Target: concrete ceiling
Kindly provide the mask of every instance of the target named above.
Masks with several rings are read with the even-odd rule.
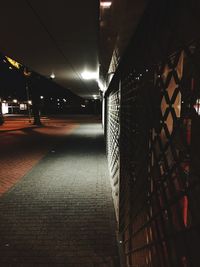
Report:
[[[21,63],[29,67],[33,70],[47,77],[53,72],[56,77],[55,81],[77,94],[86,98],[98,93],[98,87],[95,81],[86,81],[82,79],[81,73],[86,69],[93,71],[97,71],[98,61],[98,0],[71,1],[67,0],[18,0],[16,1],[10,0],[1,1],[0,32],[1,39],[0,44],[0,51]]]

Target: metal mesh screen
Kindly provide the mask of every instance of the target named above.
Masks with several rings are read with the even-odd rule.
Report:
[[[121,83],[121,90],[120,113],[119,112],[119,92],[109,95],[108,151],[112,177],[117,173],[117,182],[120,176],[119,199],[119,230],[122,237],[124,251],[126,256],[126,265],[136,267],[198,267],[200,223],[200,159],[199,155],[200,143],[200,84],[199,71],[200,49],[198,43],[193,43],[167,58],[162,64],[158,64],[150,68],[141,70],[131,70],[122,76]],[[121,122],[119,128],[119,113]]]
[[[114,202],[117,217],[118,219],[119,199],[119,143],[120,129],[119,124],[120,126],[119,120],[120,116],[119,115],[120,92],[118,89],[117,91],[110,94],[107,101],[107,110],[108,114],[107,119],[107,137],[108,135],[107,142],[107,153],[109,166],[111,181],[112,190]]]

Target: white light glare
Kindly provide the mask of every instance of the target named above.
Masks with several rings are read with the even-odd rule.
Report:
[[[99,88],[102,92],[106,91],[106,87],[104,85],[101,81],[102,80],[98,80],[98,84]]]
[[[111,1],[107,1],[105,2],[101,2],[100,5],[101,7],[106,8],[110,8],[112,4],[112,2]]]
[[[93,98],[96,99],[97,99],[97,95],[93,95]]]
[[[40,96],[40,99],[44,99],[44,96]]]
[[[196,102],[195,106],[194,104],[194,109],[195,109],[198,115],[200,115],[200,99],[197,99]]]
[[[31,105],[32,105],[32,101],[30,100],[28,100],[28,104]]]
[[[55,74],[53,73],[49,76],[53,79],[55,79]]]
[[[8,112],[8,103],[2,103],[2,114],[7,114]]]
[[[13,103],[17,103],[18,102],[17,99],[13,99]]]
[[[99,75],[98,76],[98,72],[97,72],[83,71],[85,72],[81,72],[83,73],[81,74],[83,79],[86,80],[97,80]]]

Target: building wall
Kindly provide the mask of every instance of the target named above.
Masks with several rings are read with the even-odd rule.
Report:
[[[152,1],[148,7],[115,72],[105,96],[108,104],[107,109],[107,140],[108,158],[119,230],[126,261],[126,266],[143,267],[183,267],[198,266],[200,217],[199,216],[200,199],[199,164],[199,134],[200,130],[199,103],[200,96],[199,89],[200,82],[199,75],[200,44],[199,39],[200,21],[196,15],[199,5],[196,1],[166,1]]]

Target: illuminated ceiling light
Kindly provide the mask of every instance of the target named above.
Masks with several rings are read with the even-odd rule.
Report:
[[[44,96],[40,96],[40,99],[44,99]]]
[[[53,72],[50,76],[51,79],[55,79],[55,74]]]
[[[32,105],[32,101],[30,99],[28,102],[29,105]]]
[[[12,70],[12,67],[10,65],[9,69]]]
[[[101,2],[100,5],[102,8],[110,8],[112,4],[112,2],[111,1],[107,1],[105,2]]]
[[[67,99],[63,98],[63,101],[66,102],[66,100]]]
[[[81,107],[83,108],[87,107],[86,106],[82,104]]]
[[[81,72],[83,73],[81,74],[83,79],[86,80],[97,80],[99,75],[98,76],[98,72],[84,71],[85,72]]]
[[[13,99],[13,103],[17,103],[18,102],[17,99]]]
[[[93,95],[93,98],[96,99],[97,99],[97,95]]]

